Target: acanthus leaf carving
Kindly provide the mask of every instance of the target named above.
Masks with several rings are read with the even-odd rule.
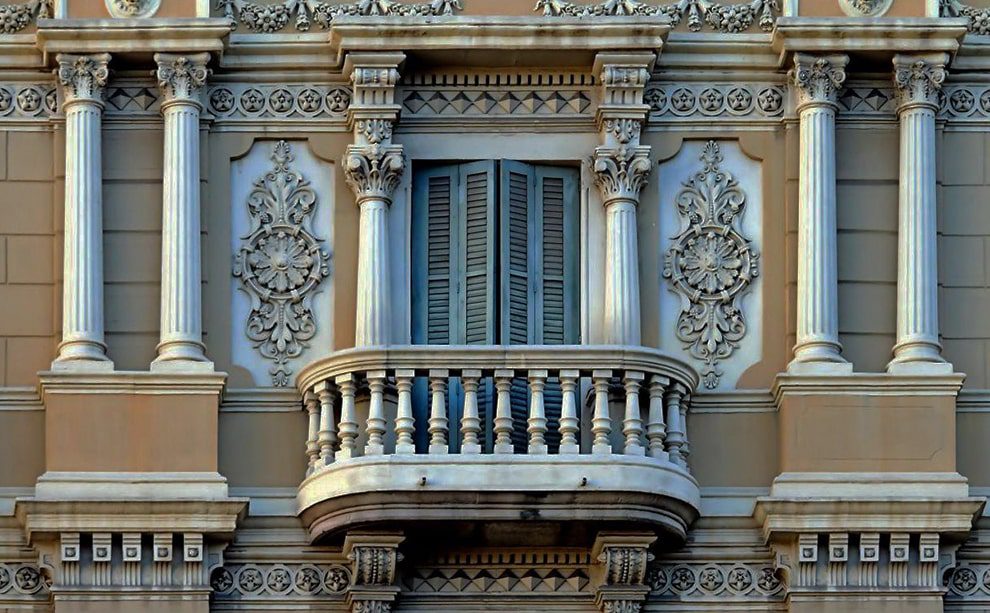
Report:
[[[780,9],[777,0],[750,0],[746,2],[731,4],[722,4],[713,0],[679,0],[669,4],[651,5],[638,0],[605,0],[596,4],[578,4],[565,0],[537,0],[535,11],[541,11],[546,16],[566,16],[589,17],[638,15],[661,15],[667,17],[675,27],[686,18],[688,27],[692,31],[700,31],[706,23],[717,32],[734,33],[746,31],[755,23],[764,31],[771,31],[776,21],[776,16]]]
[[[407,3],[394,0],[359,0],[349,3],[339,4],[316,0],[282,0],[273,4],[260,4],[243,0],[217,0],[216,7],[227,17],[255,32],[272,33],[285,29],[293,18],[296,30],[308,31],[314,23],[323,30],[328,29],[335,17],[345,15],[384,16],[406,16],[415,15],[432,16],[449,15],[461,9],[461,0],[432,0],[422,3]]]
[[[103,95],[109,75],[108,65],[110,58],[109,54],[79,55],[60,54],[55,58],[58,64],[57,77],[63,89],[63,98],[66,104],[76,101],[102,102]]]
[[[317,205],[317,195],[307,180],[290,166],[293,159],[290,144],[283,140],[275,144],[272,155],[273,168],[256,181],[247,201],[251,226],[236,257],[233,274],[241,279],[242,288],[251,299],[251,309],[246,325],[246,334],[260,354],[274,363],[270,370],[273,386],[286,387],[292,372],[288,362],[302,354],[318,331],[311,304],[322,282],[329,274],[329,255],[324,248],[324,241],[314,235],[310,227],[312,214]]]
[[[792,80],[797,89],[799,100],[798,106],[814,103],[821,103],[837,105],[838,95],[846,78],[845,61],[836,57],[826,56],[812,56],[801,54],[796,54],[794,60],[795,66],[791,74]]]
[[[209,60],[209,54],[205,53],[190,55],[180,55],[159,53],[154,55],[158,67],[155,74],[162,92],[164,103],[176,100],[188,100],[199,101],[200,93],[205,84],[210,72],[206,65]]]
[[[647,182],[652,168],[649,156],[650,147],[646,146],[621,146],[616,148],[608,147],[597,147],[592,158],[592,165],[595,175],[595,182],[601,193],[605,204],[620,199],[638,201],[640,192]]]
[[[940,101],[939,97],[946,73],[944,64],[934,63],[919,59],[912,61],[900,61],[900,55],[895,60],[894,80],[899,100],[899,106],[916,104],[930,107],[933,111],[937,109]],[[953,105],[957,108],[964,108],[968,111],[972,106],[975,100],[955,100]]]
[[[344,159],[345,179],[355,194],[359,204],[364,200],[375,199],[390,202],[393,194],[400,180],[405,167],[405,162],[401,145],[368,144],[370,145],[348,145]]]
[[[741,300],[759,273],[758,254],[752,244],[741,234],[738,223],[746,203],[746,197],[733,176],[719,167],[723,159],[717,142],[708,141],[700,158],[703,168],[686,182],[674,200],[683,225],[666,255],[663,277],[669,280],[673,289],[687,304],[678,317],[676,334],[693,357],[703,362],[702,379],[706,388],[714,390],[718,385],[722,374],[717,363],[731,356],[747,331],[741,307]]]

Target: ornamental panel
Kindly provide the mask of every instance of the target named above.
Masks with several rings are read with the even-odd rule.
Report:
[[[680,354],[699,367],[704,387],[709,390],[731,389],[744,370],[759,360],[762,349],[762,299],[759,284],[760,264],[758,246],[762,231],[762,193],[760,164],[748,158],[734,141],[687,141],[679,154],[660,166],[661,201],[660,208],[660,253],[665,289],[661,291],[660,309],[664,323],[661,332],[661,342],[664,349]]]
[[[232,235],[234,259],[232,354],[234,363],[247,368],[259,386],[287,387],[293,383],[295,373],[304,362],[327,353],[332,345],[331,327],[332,301],[329,240],[332,222],[332,175],[330,165],[312,156],[304,142],[287,142],[258,141],[247,156],[232,165],[233,229]]]

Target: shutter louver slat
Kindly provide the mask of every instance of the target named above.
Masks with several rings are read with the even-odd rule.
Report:
[[[426,344],[450,344],[451,245],[452,181],[450,176],[431,176],[428,183],[427,238],[427,322]]]

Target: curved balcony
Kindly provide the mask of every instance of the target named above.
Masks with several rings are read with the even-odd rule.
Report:
[[[689,444],[685,417],[699,376],[689,365],[662,352],[644,347],[583,346],[394,346],[343,350],[307,366],[297,378],[310,417],[306,448],[310,466],[298,492],[299,513],[314,539],[380,523],[558,521],[612,528],[651,527],[682,540],[697,515],[700,498],[698,486],[688,469]],[[548,398],[552,391],[555,420],[547,417]]]

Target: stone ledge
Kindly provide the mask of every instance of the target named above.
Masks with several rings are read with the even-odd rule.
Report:
[[[174,394],[220,394],[226,382],[227,374],[223,372],[160,372],[138,371],[87,372],[50,371],[38,373],[43,397],[53,394],[123,394],[132,395],[149,394],[153,395]]]
[[[232,31],[232,24],[229,19],[217,18],[177,19],[172,18],[142,18],[132,19],[39,19],[36,36],[37,46],[47,59],[54,53],[123,53],[148,57],[155,52],[176,52],[185,53],[208,52],[222,54],[225,46],[224,40]]]

